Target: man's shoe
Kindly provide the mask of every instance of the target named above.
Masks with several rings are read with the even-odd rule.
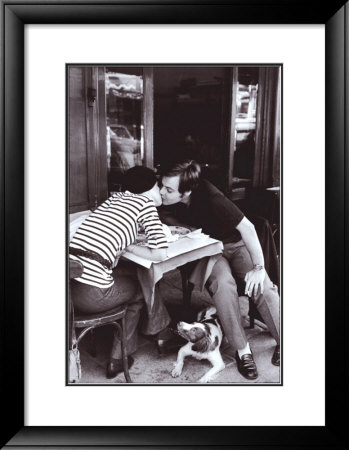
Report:
[[[244,354],[240,359],[238,352],[236,352],[236,358],[238,370],[239,371],[241,375],[250,380],[256,379],[258,376],[257,368],[253,358],[253,354]]]
[[[107,366],[106,377],[109,379],[115,378],[118,374],[124,371],[123,363],[123,359],[119,359],[111,358],[111,359]],[[130,370],[134,362],[134,358],[133,360],[132,356],[128,356],[128,367]]]
[[[177,335],[176,335],[172,328],[168,327],[166,327],[156,335],[157,340],[168,340],[172,339],[176,336],[179,336]]]
[[[157,339],[156,344],[159,354],[165,354],[177,352],[187,341],[184,339],[178,336],[167,340]]]
[[[273,365],[278,366],[280,366],[280,345],[276,345],[271,361]]]
[[[157,334],[156,340],[156,344],[159,354],[165,354],[177,352],[187,341],[183,338],[177,334],[171,328],[167,327]]]

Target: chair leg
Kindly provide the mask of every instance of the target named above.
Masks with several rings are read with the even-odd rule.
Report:
[[[121,320],[121,324],[115,321],[110,323],[112,324],[118,332],[118,336],[120,340],[121,344],[121,348],[123,364],[124,374],[125,378],[128,383],[132,383],[132,381],[129,374],[128,365],[128,358],[126,346],[126,339],[125,324],[125,320],[124,316]]]
[[[96,349],[96,345],[95,330],[93,327],[90,332],[90,344],[91,344],[89,352],[91,356],[95,358],[97,353]]]
[[[121,329],[120,337],[121,339],[121,346],[123,362],[124,371],[124,375],[127,382],[128,383],[133,383],[129,374],[128,363],[128,358],[126,346],[126,338],[125,317],[123,317],[121,321],[122,322]]]
[[[249,310],[250,324],[249,328],[252,329],[254,328],[255,322],[255,309],[254,311],[255,306],[252,302],[251,298],[250,297],[248,298],[249,302]]]
[[[182,284],[183,300],[183,304],[185,309],[189,309],[191,301],[191,297],[194,286],[193,285],[188,279],[188,276],[185,270],[181,270],[180,272],[181,274]]]
[[[83,329],[82,330],[78,337],[78,342],[80,342],[83,337],[87,334],[89,334],[89,341],[88,352],[92,357],[96,357],[96,347],[95,330],[96,326],[91,326]]]

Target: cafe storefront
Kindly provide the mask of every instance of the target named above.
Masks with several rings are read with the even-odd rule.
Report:
[[[94,209],[113,192],[121,189],[124,171],[135,165],[143,165],[157,169],[173,160],[194,159],[200,163],[205,176],[234,201],[244,202],[250,193],[254,192],[254,205],[261,205],[259,195],[263,196],[263,215],[278,226],[278,211],[280,183],[281,125],[281,69],[280,65],[200,66],[94,66],[68,65],[67,70],[68,113],[69,191],[69,213]]]

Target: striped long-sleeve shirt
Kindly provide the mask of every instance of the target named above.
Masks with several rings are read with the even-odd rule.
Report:
[[[143,227],[148,239],[148,247],[153,248],[168,248],[167,240],[155,206],[153,201],[144,195],[121,192],[114,194],[87,217],[77,230],[70,243],[70,247],[95,252],[113,265],[119,252],[123,250],[129,245],[135,242],[137,234],[138,225]],[[83,265],[83,272],[77,281],[101,288],[107,288],[113,285],[112,270],[107,268],[99,262],[84,256],[69,255],[71,259],[80,261]]]

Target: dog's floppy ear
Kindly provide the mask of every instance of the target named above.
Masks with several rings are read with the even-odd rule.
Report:
[[[209,337],[206,335],[205,335],[192,346],[192,350],[201,353],[205,353],[210,350],[209,349],[211,341]]]
[[[192,350],[201,353],[205,353],[210,351],[214,351],[217,347],[219,343],[218,335],[217,337],[216,335],[213,343],[209,336],[206,335],[192,346]]]

